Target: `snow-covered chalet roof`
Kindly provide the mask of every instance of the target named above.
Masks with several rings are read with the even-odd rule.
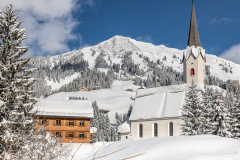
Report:
[[[42,99],[38,101],[34,107],[34,111],[37,111],[37,116],[50,116],[55,117],[53,116],[60,117],[70,117],[93,118],[93,113],[92,102],[89,100],[64,100],[46,99]]]
[[[175,117],[181,116],[181,109],[183,104],[184,106],[185,102],[185,91],[181,91],[177,92],[164,92],[154,93],[156,94],[140,97],[135,99],[135,101],[131,115],[129,120],[135,120],[160,118]]]
[[[118,133],[130,133],[130,128],[129,121],[125,121],[124,123],[118,126]]]
[[[206,55],[205,50],[204,48],[203,50],[203,48],[199,46],[195,47],[194,45],[191,46],[187,46],[186,50],[183,51],[183,57],[184,55],[183,59],[184,58],[187,60],[191,54],[193,54],[195,58],[199,58],[197,57],[201,54],[204,59]]]

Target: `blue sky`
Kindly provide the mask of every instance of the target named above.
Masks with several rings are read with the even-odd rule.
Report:
[[[73,0],[61,0],[60,4],[58,0],[51,0],[51,2],[43,0],[32,0],[29,5],[27,0],[12,0],[12,2],[21,17],[19,18],[24,20],[23,27],[27,29],[26,34],[30,37],[25,43],[31,47],[29,55],[33,56],[38,55],[46,56],[47,54],[54,55],[88,46],[90,46],[108,39],[116,35],[120,35],[143,41],[150,42],[156,45],[165,45],[173,48],[184,49],[186,48],[188,32],[190,21],[192,0],[170,0],[166,1],[162,0]],[[239,8],[240,4],[240,0],[195,0],[195,7],[200,38],[202,46],[208,54],[214,54],[231,60],[240,63],[240,58],[235,58],[240,52],[240,12]],[[2,0],[0,3],[2,9],[10,0]],[[22,5],[26,2],[27,5]]]

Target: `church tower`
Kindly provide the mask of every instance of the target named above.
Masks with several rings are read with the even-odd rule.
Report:
[[[183,53],[183,73],[184,83],[192,83],[193,80],[194,82],[195,83],[204,83],[205,71],[205,66],[206,58],[205,51],[201,46],[198,30],[197,25],[195,11],[194,5],[194,1],[192,1],[192,9],[190,25],[188,37],[187,47],[186,49]]]

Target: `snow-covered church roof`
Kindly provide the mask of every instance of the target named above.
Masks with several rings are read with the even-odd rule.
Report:
[[[145,96],[150,95],[161,92],[173,92],[188,91],[188,89],[191,84],[181,84],[177,85],[173,85],[167,86],[158,87],[154,88],[142,89],[137,90],[136,97],[136,98]],[[196,83],[197,87],[197,90],[202,90],[204,89],[204,85],[199,83],[200,84]]]
[[[184,97],[185,99],[185,91],[179,91],[175,92],[159,92],[152,95],[145,96],[141,97],[135,99],[135,101],[131,115],[129,120],[133,120],[150,119],[159,118],[176,117],[181,116],[181,109],[180,109],[185,102]]]
[[[197,58],[198,58],[199,54],[200,56],[200,53],[205,60],[206,52],[205,54],[205,49],[203,49],[203,48],[199,46],[195,47],[194,45],[190,46],[187,46],[186,50],[183,51],[183,55],[184,57],[183,58],[187,60],[192,53],[194,57]]]
[[[64,117],[72,117],[77,118],[75,117],[84,118],[93,118],[93,113],[92,102],[89,100],[64,100],[46,99],[42,99],[38,101],[34,107],[34,111],[37,111],[37,116],[41,116]]]

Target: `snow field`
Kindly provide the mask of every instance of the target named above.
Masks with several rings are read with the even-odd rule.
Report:
[[[163,137],[159,137],[147,139],[126,140],[119,142],[112,143],[105,146],[98,151],[95,158],[97,158],[106,155],[108,155],[104,157],[99,159],[109,160],[122,159],[130,157],[138,156],[130,159],[137,160],[239,160],[240,156],[240,141],[229,138],[222,137],[211,135],[200,135],[198,136],[183,136]],[[87,157],[80,157],[74,159],[76,160],[89,160],[93,158],[95,153],[92,153],[92,155]]]

